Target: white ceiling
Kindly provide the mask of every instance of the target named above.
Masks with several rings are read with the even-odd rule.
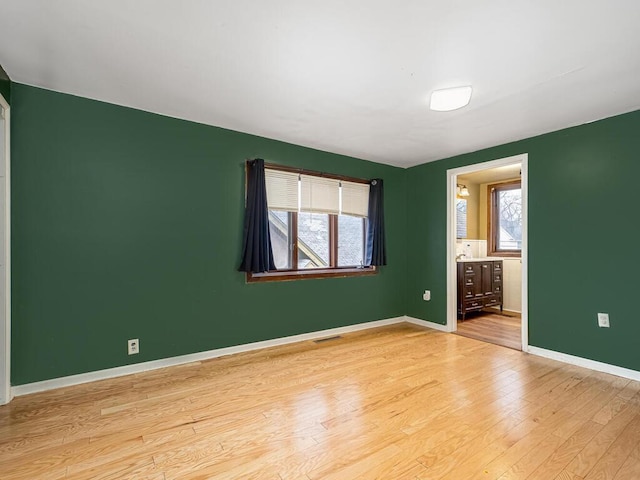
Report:
[[[0,63],[14,81],[379,162],[406,167],[640,109],[640,0],[440,0],[321,0],[227,0],[0,0]],[[469,107],[453,112],[429,112],[428,101],[431,90],[470,84],[475,89]]]

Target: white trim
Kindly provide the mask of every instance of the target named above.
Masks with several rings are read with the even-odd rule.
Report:
[[[447,234],[446,249],[446,258],[447,266],[446,270],[447,294],[446,324],[450,332],[455,332],[457,329],[457,269],[455,272],[453,267],[456,263],[456,251],[454,244],[456,237],[455,226],[456,218],[456,202],[454,198],[457,191],[457,169],[447,171],[447,185],[446,230]]]
[[[5,180],[5,195],[4,202],[5,214],[4,237],[5,252],[0,253],[0,255],[4,255],[5,265],[5,298],[4,325],[0,325],[5,331],[5,344],[3,347],[4,355],[0,362],[0,368],[4,368],[4,377],[5,381],[0,386],[0,405],[10,402],[13,397],[10,380],[11,344],[11,251],[10,243],[11,235],[11,204],[10,200],[11,196],[10,167],[10,127],[11,121],[10,106],[0,93],[0,108],[3,112],[4,132],[5,137],[4,142]]]
[[[443,332],[450,333],[448,326],[414,318],[409,316],[402,316],[393,318],[369,322],[280,338],[218,349],[119,367],[53,379],[16,386],[11,389],[12,396],[19,396],[96,381],[128,375],[215,358],[223,356],[316,339],[405,322],[412,324],[430,328]],[[640,381],[640,372],[541,348],[530,346],[529,353],[559,361],[635,380]]]
[[[602,372],[637,381],[640,381],[640,371],[633,370],[609,364],[588,359],[538,347],[533,346],[529,346],[528,353],[558,361],[586,368],[597,371]]]
[[[520,163],[523,201],[522,211],[523,219],[522,266],[522,310],[521,317],[522,331],[521,335],[522,345],[522,351],[527,352],[529,347],[528,342],[528,235],[527,231],[528,217],[528,154],[525,153],[509,157],[465,166],[447,170],[447,217],[446,221],[447,237],[446,249],[447,269],[446,279],[447,283],[447,331],[453,332],[457,330],[457,293],[456,264],[454,244],[456,236],[455,214],[455,197],[457,176],[493,168]]]
[[[445,325],[432,322],[418,319],[409,316],[405,316],[404,318],[406,322],[417,325],[434,329],[443,332],[450,333],[451,331],[448,325]]]
[[[523,352],[529,352],[528,333],[528,195],[528,154],[524,154],[521,164],[521,180],[522,202],[522,238],[521,261],[521,343]]]
[[[15,397],[43,391],[106,379],[189,363],[206,360],[223,356],[294,343],[337,335],[404,322],[406,317],[393,318],[369,322],[280,338],[218,349],[151,361],[69,376],[26,384],[13,387],[12,392]]]

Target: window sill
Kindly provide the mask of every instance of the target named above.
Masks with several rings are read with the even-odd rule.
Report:
[[[489,252],[487,256],[490,257],[498,257],[517,258],[521,258],[521,251],[496,251],[492,252]]]
[[[370,267],[353,267],[322,269],[296,270],[284,270],[261,273],[246,273],[246,279],[247,283],[267,282],[278,281],[286,281],[308,279],[349,277],[375,275],[377,272],[376,266]]]

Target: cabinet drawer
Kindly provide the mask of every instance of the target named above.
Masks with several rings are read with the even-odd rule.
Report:
[[[494,262],[494,266],[493,267],[494,273],[502,273],[502,264],[503,263],[495,261],[497,262]]]
[[[499,305],[500,303],[500,299],[494,295],[492,295],[484,298],[484,305],[486,306],[490,306]]]
[[[502,292],[502,287],[501,283],[497,282],[498,283],[494,282],[493,289],[494,293],[497,294],[501,294]]]
[[[500,283],[501,285],[502,280],[502,276],[503,275],[494,273],[493,281],[495,285],[495,283]]]
[[[475,278],[476,277],[472,276],[465,275],[464,280],[464,285],[467,286],[471,286],[475,285]]]
[[[472,287],[468,287],[466,285],[463,289],[463,296],[465,300],[473,299],[475,297],[474,290]]]
[[[464,268],[463,270],[465,275],[475,275],[476,273],[476,269],[477,267],[472,263],[466,263],[464,264]]]
[[[477,300],[473,300],[465,301],[464,304],[464,310],[467,311],[478,309],[481,309],[484,305],[483,306],[483,302],[482,298]]]

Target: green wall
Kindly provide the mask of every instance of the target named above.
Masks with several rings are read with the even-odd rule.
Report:
[[[403,315],[405,311],[406,259],[406,171],[396,168],[221,129],[34,88],[14,83],[12,87],[12,383],[16,385],[145,361]],[[244,198],[244,160],[259,157],[271,162],[358,177],[384,179],[389,264],[377,276],[254,284],[246,284],[244,275],[236,271],[240,256]],[[133,356],[126,355],[126,339],[140,338],[141,354]]]
[[[11,95],[11,82],[9,77],[0,64],[0,93],[5,99],[9,104],[11,101],[10,97]]]
[[[407,250],[409,254],[407,294],[407,315],[442,324],[446,323],[446,170],[528,152],[529,184],[529,344],[536,346],[640,371],[640,355],[637,344],[640,333],[636,300],[640,262],[636,244],[640,235],[636,181],[640,175],[640,111],[493,148],[407,169],[408,213]],[[611,329],[598,328],[596,312],[609,312],[611,320]],[[424,302],[420,296],[425,289],[432,289],[432,302]]]
[[[640,335],[634,299],[635,273],[640,267],[634,241],[639,235],[634,183],[640,176],[640,111],[405,170],[203,125],[12,83],[12,383],[16,385],[134,363],[403,315],[446,324],[446,169],[527,153],[529,157],[529,344],[640,371],[636,340]],[[384,177],[389,265],[377,276],[255,284],[247,284],[237,269],[241,245],[245,158],[257,157],[271,162],[365,178]],[[142,354],[132,357],[126,354],[126,339],[140,337]],[[597,328],[596,312],[611,313],[611,329]],[[432,302],[421,300],[424,289],[432,290]]]

